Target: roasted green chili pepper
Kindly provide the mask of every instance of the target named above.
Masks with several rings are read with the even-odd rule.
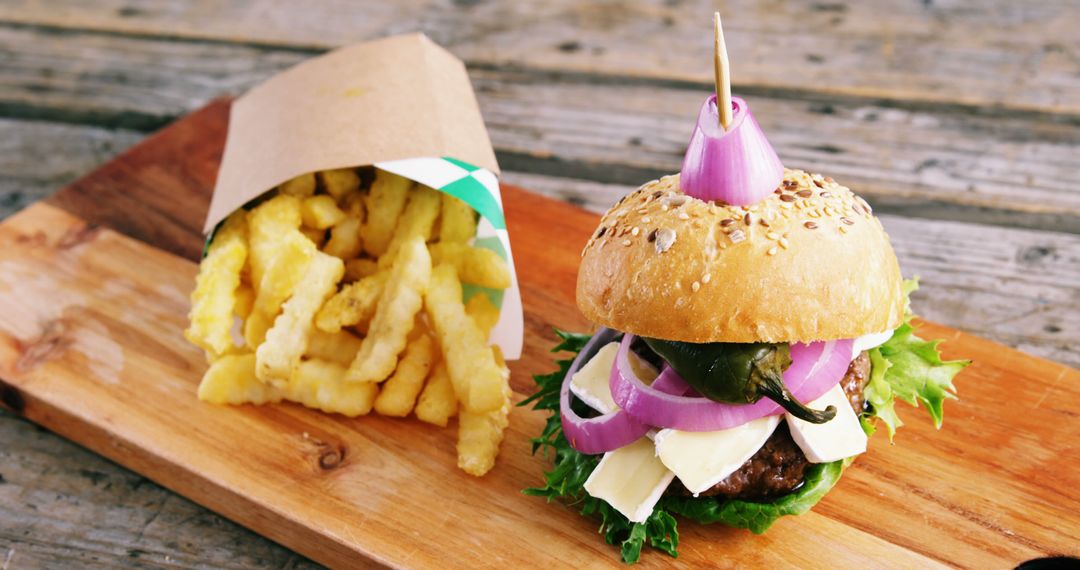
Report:
[[[717,343],[697,344],[644,338],[649,347],[659,355],[692,387],[704,396],[717,402],[747,404],[757,402],[763,396],[771,399],[797,418],[816,424],[824,423],[835,417],[836,409],[830,405],[823,411],[810,409],[794,397],[783,382],[783,373],[792,363],[789,344],[747,343]]]

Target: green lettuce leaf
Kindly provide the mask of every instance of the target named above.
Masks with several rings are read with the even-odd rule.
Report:
[[[968,360],[943,361],[937,347],[941,340],[925,341],[914,334],[913,315],[910,311],[910,294],[918,289],[918,278],[904,281],[905,309],[905,321],[883,345],[870,351],[872,365],[871,376],[864,393],[871,406],[870,416],[881,419],[886,426],[891,441],[897,428],[903,425],[894,408],[895,397],[917,408],[920,402],[926,407],[937,428],[941,427],[943,419],[943,402],[957,397],[953,377],[972,362]]]
[[[829,463],[812,465],[807,471],[803,485],[795,491],[772,502],[760,503],[741,500],[721,500],[687,497],[664,497],[658,505],[669,511],[704,524],[718,522],[735,527],[748,529],[757,534],[763,533],[779,518],[786,515],[798,515],[807,512],[829,492],[839,479],[845,467],[842,460]]]

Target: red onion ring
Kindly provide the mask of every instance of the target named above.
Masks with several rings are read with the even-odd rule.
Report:
[[[572,363],[563,381],[560,392],[560,409],[563,432],[569,443],[576,450],[585,454],[595,454],[604,453],[627,445],[644,436],[651,427],[641,422],[622,410],[592,418],[582,418],[573,411],[570,404],[570,386],[573,375],[604,346],[615,339],[619,332],[602,327],[584,347]]]
[[[610,387],[613,398],[620,408],[642,424],[695,432],[714,431],[731,428],[761,417],[783,413],[783,409],[770,399],[764,398],[753,404],[726,404],[699,397],[686,396],[689,387],[672,368],[666,367],[651,387],[646,385],[633,371],[629,364],[628,352],[635,335],[627,334],[623,337],[611,374]],[[818,398],[839,382],[851,361],[852,339],[805,344],[791,343],[792,364],[784,373],[784,381],[795,397],[804,402]]]

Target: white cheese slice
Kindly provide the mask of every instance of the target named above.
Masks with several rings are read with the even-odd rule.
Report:
[[[853,352],[852,357],[854,359],[863,351],[872,349],[885,343],[892,337],[894,331],[889,330],[879,333],[871,333],[854,339],[852,348]]]
[[[781,416],[775,415],[760,418],[730,429],[708,432],[689,432],[670,429],[660,430],[654,440],[658,457],[663,464],[675,474],[689,491],[696,495],[719,483],[739,468],[761,448],[779,424]]]
[[[585,490],[592,496],[603,500],[624,515],[632,522],[644,522],[651,514],[657,502],[675,476],[656,456],[654,445],[648,438],[641,438],[633,443],[605,454],[584,485]]]
[[[833,419],[823,424],[815,424],[801,420],[789,414],[784,414],[792,436],[810,462],[815,463],[830,462],[849,457],[865,452],[868,439],[841,386],[838,384],[821,397],[807,404],[812,409],[821,410],[830,405],[836,406],[837,414]]]
[[[619,346],[619,342],[612,342],[602,348],[583,366],[572,376],[570,387],[572,393],[590,407],[603,414],[610,413],[619,409],[611,396],[610,387],[610,377]],[[631,367],[646,384],[651,383],[658,374],[655,368],[632,352],[630,356]]]

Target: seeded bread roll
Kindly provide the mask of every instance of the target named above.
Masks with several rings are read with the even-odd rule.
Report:
[[[677,174],[647,184],[627,196],[607,212],[583,252],[577,284],[577,303],[584,316],[603,326],[648,337],[696,343],[713,342],[803,342],[849,338],[894,329],[902,323],[903,299],[899,266],[887,236],[866,202],[829,178],[786,169],[784,181],[774,194],[749,207],[726,206],[689,197],[680,191]]]

